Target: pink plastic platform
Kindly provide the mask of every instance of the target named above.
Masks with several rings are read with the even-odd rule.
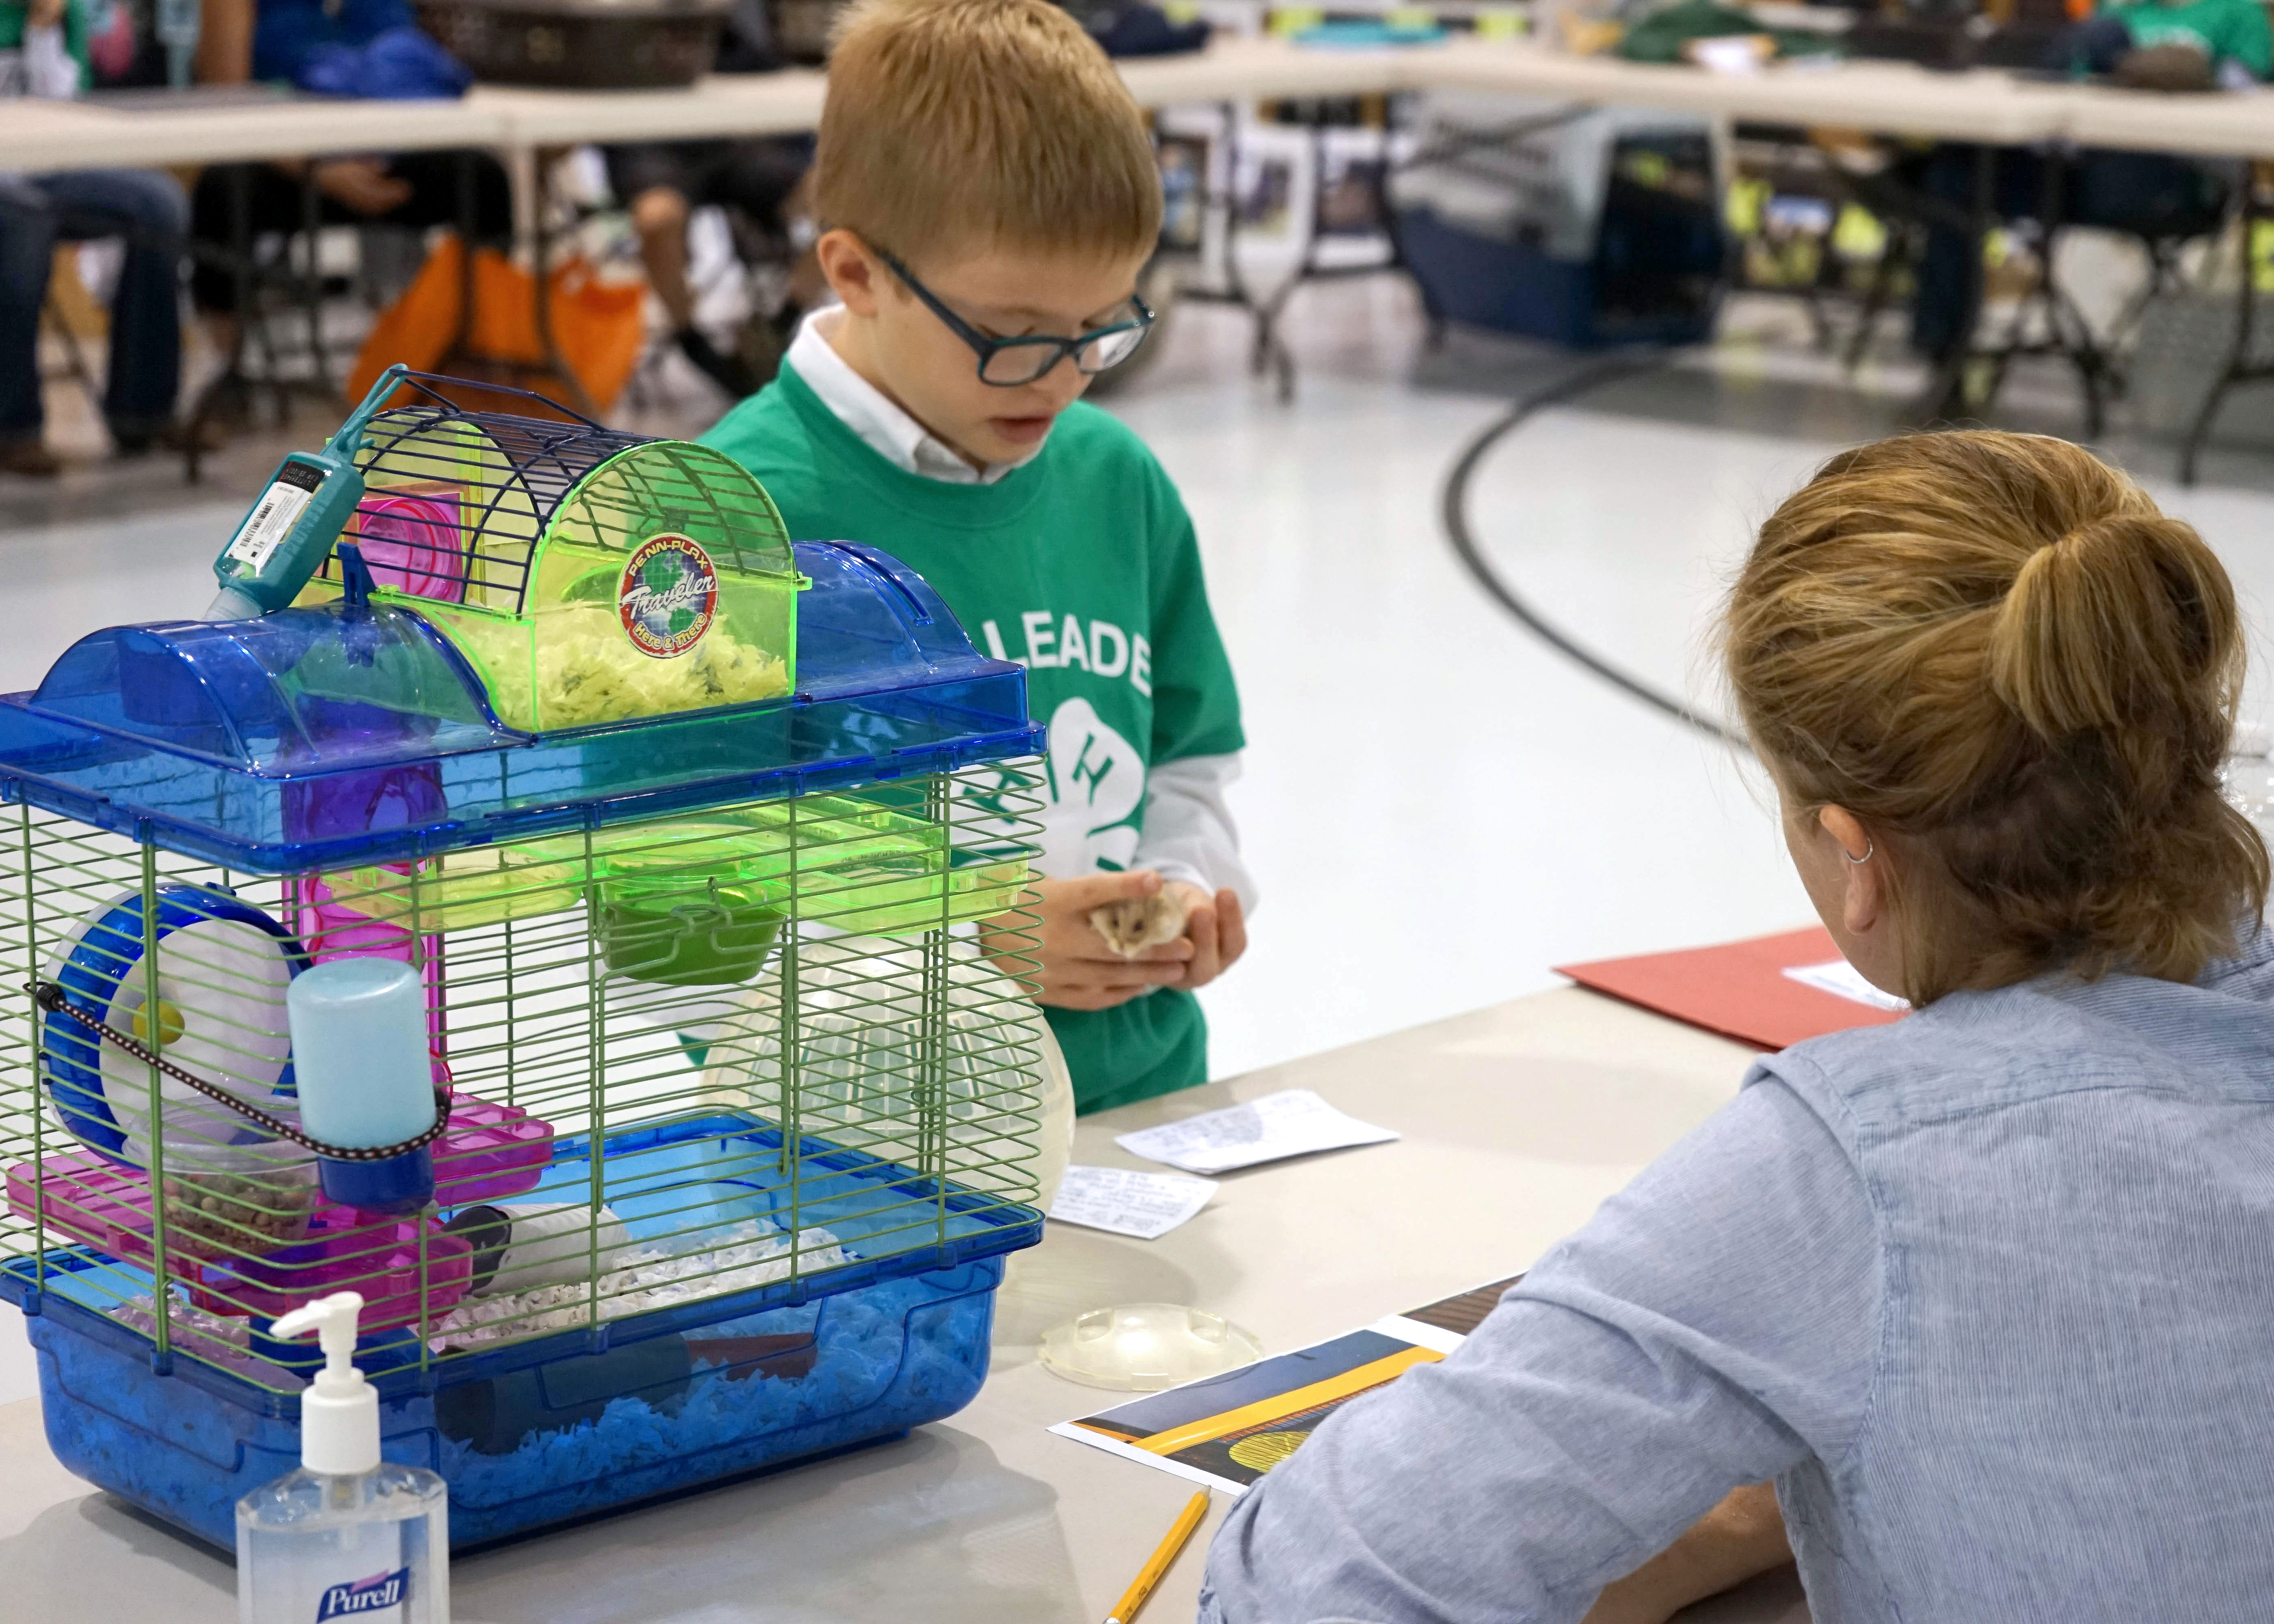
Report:
[[[351,1287],[365,1299],[358,1322],[371,1329],[388,1328],[440,1317],[465,1296],[471,1283],[473,1246],[430,1219],[369,1220],[351,1209],[335,1207],[318,1210],[306,1240],[260,1258],[234,1259],[200,1266],[200,1286],[192,1291],[200,1306],[215,1312],[277,1317],[329,1292]],[[425,1226],[425,1267],[421,1268],[419,1228]]]
[[[447,1208],[499,1199],[527,1192],[538,1184],[552,1159],[553,1128],[519,1109],[453,1092],[450,1125],[433,1151],[436,1184],[435,1204]]]
[[[261,1257],[211,1259],[210,1251],[169,1246],[177,1277],[190,1284],[196,1305],[216,1313],[275,1316],[333,1290],[351,1287],[365,1297],[362,1322],[368,1330],[405,1324],[444,1312],[463,1297],[471,1283],[472,1247],[427,1219],[424,1303],[421,1299],[418,1219],[381,1220],[344,1207],[324,1205],[313,1210],[307,1237]],[[154,1267],[152,1192],[146,1174],[89,1152],[76,1150],[10,1167],[4,1177],[10,1208],[122,1260]],[[517,1109],[454,1093],[450,1127],[434,1149],[437,1205],[447,1208],[506,1198],[534,1188],[550,1162],[553,1129]]]

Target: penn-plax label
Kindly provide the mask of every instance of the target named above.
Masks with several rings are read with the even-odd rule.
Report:
[[[325,1591],[315,1616],[317,1624],[335,1619],[368,1617],[406,1604],[410,1592],[410,1570],[408,1567],[346,1583],[331,1586]]]
[[[245,521],[226,551],[225,557],[242,563],[257,575],[275,549],[289,537],[301,515],[327,477],[327,470],[312,463],[289,459],[279,470],[274,481]]]
[[[667,531],[652,537],[635,549],[620,578],[619,606],[622,627],[634,646],[652,658],[669,658],[683,655],[702,640],[715,617],[718,585],[717,570],[705,552],[691,537]]]

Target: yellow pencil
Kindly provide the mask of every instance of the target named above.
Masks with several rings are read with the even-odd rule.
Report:
[[[1109,1616],[1104,1624],[1132,1624],[1151,1593],[1207,1514],[1210,1494],[1204,1490],[1195,1492]]]

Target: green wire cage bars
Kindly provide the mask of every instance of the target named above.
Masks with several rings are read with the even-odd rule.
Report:
[[[762,491],[681,446],[588,442],[583,463],[560,455],[570,430],[425,408],[418,422],[377,417],[348,553],[293,608],[250,621],[116,628],[75,644],[35,693],[0,698],[0,951],[26,990],[0,1011],[0,1289],[32,1315],[52,1440],[73,1469],[220,1544],[233,1497],[275,1473],[314,1355],[267,1334],[276,1315],[339,1289],[365,1297],[358,1360],[381,1385],[389,1450],[452,1479],[454,1538],[466,1544],[893,1432],[957,1408],[985,1372],[988,1304],[1005,1253],[1039,1239],[1041,1195],[1064,1165],[1072,1119],[1063,1064],[1020,977],[1033,964],[1026,889],[1042,803],[1020,671],[979,656],[927,586],[885,556],[847,544],[788,544]],[[425,1208],[380,1214],[329,1200],[302,1135],[286,992],[312,965],[361,954],[409,965],[423,988],[433,1079],[449,1103]],[[588,667],[645,677],[726,635],[734,574],[789,619],[749,640],[779,662],[779,691],[749,698],[669,673],[644,688],[708,703],[621,703],[544,729],[496,658],[496,623],[522,636],[540,691],[551,633],[571,623]],[[643,620],[658,540],[676,557],[675,604]],[[402,446],[448,451],[410,479]],[[523,500],[533,470],[548,470],[542,511]],[[506,547],[498,515],[535,516]]]

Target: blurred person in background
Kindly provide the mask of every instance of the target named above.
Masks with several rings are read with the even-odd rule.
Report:
[[[304,223],[303,182],[313,182],[322,224],[386,223],[420,229],[440,225],[461,226],[461,177],[471,180],[471,232],[478,244],[507,246],[512,233],[510,189],[503,167],[486,152],[434,151],[389,154],[358,154],[210,167],[200,177],[192,201],[191,237],[200,250],[191,277],[194,303],[207,317],[216,348],[233,354],[237,342],[237,281],[230,266],[237,250],[237,197],[241,187],[247,237],[299,230]],[[255,80],[299,82],[311,56],[327,45],[360,48],[394,30],[416,26],[408,0],[203,0],[196,76],[203,85],[237,85]]]
[[[2219,230],[2241,178],[2240,164],[2155,152],[2085,148],[2067,154],[2050,175],[2046,155],[2034,149],[2008,147],[1992,154],[1990,201],[2002,220],[2044,222],[2050,201],[2059,224],[2095,228],[2151,240],[2202,237]],[[2254,91],[2274,73],[2274,29],[2260,0],[2146,0],[2142,4],[2104,4],[2095,16],[2064,33],[2050,51],[2047,67],[2084,71],[2132,89],[2168,92]],[[1967,324],[1969,266],[1983,247],[1958,222],[1975,197],[1979,149],[1969,144],[1939,143],[1927,151],[1916,184],[1941,205],[1918,269],[1913,305],[1912,347],[1932,362],[1947,363],[1969,347],[1974,335]],[[2059,183],[2059,195],[2048,198],[2048,180]]]
[[[828,293],[809,240],[799,240],[804,178],[813,154],[810,137],[795,136],[623,145],[604,149],[611,192],[630,214],[648,280],[665,313],[674,345],[691,364],[736,401],[769,381],[803,311],[825,301]],[[740,211],[750,224],[785,246],[791,258],[783,305],[770,316],[754,312],[742,343],[729,354],[696,326],[696,294],[689,282],[687,229],[693,210],[708,206]],[[724,73],[772,71],[783,65],[762,0],[737,0],[725,18],[715,68]]]
[[[102,410],[119,455],[136,455],[174,436],[182,348],[177,282],[189,211],[180,185],[166,173],[139,169],[94,169],[26,174],[0,169],[0,471],[43,478],[58,473],[62,463],[45,443],[38,341],[56,244],[116,237],[124,241],[124,257],[111,299],[108,376]],[[76,97],[87,87],[90,75],[88,26],[80,0],[0,0],[0,96]]]
[[[826,289],[809,244],[795,244],[792,223],[811,147],[804,139],[754,139],[642,144],[605,148],[611,192],[629,209],[649,282],[665,313],[674,343],[685,358],[737,402],[769,381],[802,311],[821,300]],[[752,319],[768,331],[746,330],[745,341],[731,352],[722,350],[696,325],[697,297],[689,277],[688,227],[692,210],[706,205],[738,209],[767,235],[782,240],[794,257],[786,300],[779,312]]]

